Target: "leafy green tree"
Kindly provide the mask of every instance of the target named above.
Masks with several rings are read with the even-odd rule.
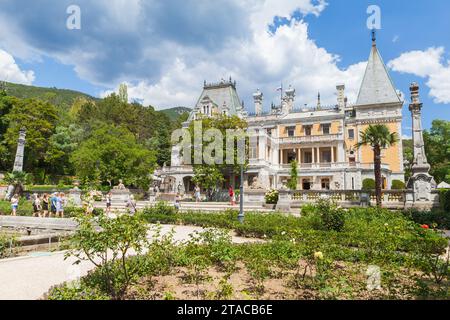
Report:
[[[289,189],[293,191],[297,190],[298,182],[298,162],[296,161],[292,161],[291,164],[290,178],[287,185]]]
[[[230,116],[219,115],[212,117],[204,117],[196,121],[201,121],[202,129],[202,137],[205,138],[205,133],[210,129],[218,129],[221,133],[224,140],[219,142],[221,149],[223,153],[222,164],[216,164],[206,163],[204,158],[201,164],[194,164],[194,171],[196,174],[198,183],[204,188],[208,190],[211,190],[213,182],[215,182],[214,186],[218,187],[224,180],[224,173],[234,172],[235,174],[239,174],[241,167],[238,156],[240,151],[238,146],[237,139],[244,138],[247,146],[248,142],[245,131],[248,125],[247,125],[246,121],[236,116]],[[214,141],[203,141],[202,146],[195,146],[195,140],[194,130],[195,122],[192,121],[188,129],[192,140],[191,142],[193,146],[191,156],[194,160],[194,153],[196,148],[202,148],[202,154],[204,154],[206,148],[209,148]],[[233,152],[232,156],[227,154],[227,130],[236,130],[241,132],[242,137],[238,134],[234,142],[234,146],[230,152]],[[203,178],[205,171],[214,176],[214,180],[212,181],[208,178]],[[234,159],[234,164],[227,164],[225,160],[229,157]],[[248,147],[246,147],[245,159],[247,162],[248,156]]]
[[[207,191],[207,196],[210,200],[214,192],[225,180],[223,174],[217,167],[213,166],[209,166],[205,165],[206,166],[194,166],[194,177],[191,179],[194,183],[202,187]]]
[[[72,124],[67,127],[61,126],[56,127],[55,134],[50,139],[45,161],[48,165],[50,173],[57,174],[73,174],[73,168],[70,162],[70,156],[77,148],[83,140],[84,134],[82,128],[75,124]]]
[[[5,133],[4,140],[5,144],[13,155],[17,147],[17,141],[19,134],[20,128],[26,128],[27,133],[25,149],[24,167],[27,172],[32,172],[38,167],[45,167],[45,161],[49,145],[48,141],[54,133],[58,119],[56,107],[49,103],[34,99],[29,99],[23,100],[16,98],[11,98],[12,105],[12,109],[5,117],[8,124],[8,128]]]
[[[427,158],[431,166],[431,173],[435,178],[438,183],[445,181],[450,183],[450,121],[440,120],[434,120],[430,131],[424,131],[424,139]]]
[[[407,182],[412,175],[411,167],[414,159],[413,152],[413,144],[412,139],[405,139],[407,140],[403,140],[403,156],[405,163],[405,169],[404,167],[405,173],[405,179]]]
[[[396,144],[399,139],[397,133],[391,133],[386,125],[371,125],[363,132],[361,132],[360,141],[357,145],[358,149],[366,145],[372,147],[374,154],[374,164],[375,184],[376,202],[378,207],[382,207],[382,187],[381,164],[381,150],[387,148]]]
[[[145,107],[137,103],[129,103],[119,96],[114,93],[104,99],[97,102],[89,101],[84,103],[79,101],[73,106],[71,111],[74,116],[77,123],[84,128],[84,130],[90,132],[100,125],[99,122],[115,126],[121,126],[127,128],[135,137],[138,143],[142,144],[147,149],[156,151],[157,159],[157,163],[162,166],[165,163],[169,163],[170,159],[170,143],[171,131],[174,126],[166,114],[157,112],[151,107]]]
[[[107,184],[112,185],[117,184],[121,178],[125,184],[147,189],[150,183],[150,174],[155,170],[156,159],[154,151],[149,151],[136,142],[135,138],[126,128],[104,125],[90,133],[90,137],[81,143],[77,149],[71,154],[71,161],[74,166],[77,175],[83,182],[95,182],[98,178],[102,184]]]

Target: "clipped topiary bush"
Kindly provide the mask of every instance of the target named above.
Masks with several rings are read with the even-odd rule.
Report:
[[[391,189],[394,190],[404,190],[406,186],[404,182],[399,180],[393,180],[392,183]]]
[[[363,182],[362,190],[367,191],[375,190],[375,185],[376,187],[375,180],[373,179],[367,178],[369,179],[364,179]]]

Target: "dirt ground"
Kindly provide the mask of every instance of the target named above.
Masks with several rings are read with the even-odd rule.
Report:
[[[197,285],[191,277],[192,271],[185,268],[177,268],[168,275],[143,278],[138,284],[133,286],[128,292],[127,299],[136,300],[249,300],[314,300],[318,299],[363,300],[368,300],[392,298],[399,299],[414,299],[408,289],[415,285],[407,275],[397,276],[394,283],[388,282],[384,283],[381,289],[371,291],[367,290],[367,283],[366,268],[362,268],[355,265],[350,265],[337,261],[333,267],[333,275],[327,286],[320,287],[314,286],[315,268],[307,270],[305,277],[302,276],[307,262],[301,262],[297,270],[289,270],[273,269],[270,276],[264,281],[262,286],[253,279],[243,264],[239,264],[237,269],[227,280],[228,292],[220,282],[226,276],[226,272],[222,272],[215,268],[209,268],[204,277]]]

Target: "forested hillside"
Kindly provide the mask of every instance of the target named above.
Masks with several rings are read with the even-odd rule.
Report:
[[[148,176],[157,165],[170,164],[170,139],[172,131],[180,126],[187,116],[181,112],[174,111],[171,117],[166,112],[156,111],[153,107],[143,106],[137,103],[128,103],[124,97],[114,94],[103,99],[94,98],[82,93],[68,90],[51,89],[11,84],[6,84],[0,91],[0,171],[10,171],[13,165],[17,144],[18,133],[21,127],[27,128],[27,135],[24,164],[24,170],[31,175],[35,183],[57,183],[68,180],[74,175],[84,183],[98,186],[117,184],[119,179],[123,179],[126,185],[147,188],[149,181]]]

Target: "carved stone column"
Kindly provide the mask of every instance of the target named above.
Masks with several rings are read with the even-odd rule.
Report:
[[[419,85],[416,83],[412,83],[410,87],[412,102],[409,107],[412,117],[412,124],[413,144],[414,158],[412,166],[412,176],[408,182],[408,187],[414,190],[414,202],[432,202],[432,197],[431,193],[432,189],[436,187],[436,183],[433,177],[429,174],[430,168],[425,152],[421,114],[421,112],[423,105],[420,101],[419,90]]]
[[[19,132],[18,144],[16,154],[13,170],[13,172],[21,172],[23,171],[23,167],[24,151],[26,139],[26,131],[23,127]],[[12,197],[14,192],[15,192],[15,186],[9,184],[5,198],[5,200],[9,201]]]
[[[16,154],[13,171],[19,172],[23,172],[23,167],[24,151],[26,139],[26,131],[24,128],[20,130],[19,135],[18,144]]]

